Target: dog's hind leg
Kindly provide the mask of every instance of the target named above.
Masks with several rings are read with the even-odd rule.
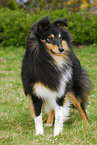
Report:
[[[52,126],[54,118],[54,110],[50,111],[47,121],[45,125],[46,126],[50,127],[51,126]]]
[[[86,113],[84,105],[82,104],[80,100],[75,97],[74,93],[70,93],[70,95],[69,95],[71,103],[77,108],[79,112],[82,119],[88,122],[88,118]]]
[[[42,109],[42,100],[37,97],[37,96],[34,95],[30,97],[30,107],[32,111],[32,115],[34,118],[35,123],[36,135],[40,135],[38,134],[43,135],[43,129],[42,116],[42,111],[41,113]]]
[[[82,103],[79,102],[78,106],[77,107],[79,111],[81,118],[89,123],[89,121],[86,113],[85,108]]]

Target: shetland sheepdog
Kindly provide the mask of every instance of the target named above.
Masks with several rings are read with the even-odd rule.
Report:
[[[81,117],[84,120],[88,121],[87,115],[86,114],[85,107],[87,102],[87,98],[89,91],[89,81],[88,76],[85,71],[81,66],[80,62],[79,61],[75,55],[72,48],[72,43],[70,35],[66,29],[67,25],[68,27],[67,18],[61,19],[57,19],[56,21],[52,22],[49,21],[49,16],[47,16],[42,19],[34,24],[33,25],[30,30],[27,37],[25,54],[24,55],[22,65],[22,78],[25,94],[30,96],[30,100],[32,112],[35,123],[36,135],[43,135],[44,131],[43,129],[42,114],[42,110],[44,109],[46,113],[49,113],[49,117],[48,117],[46,125],[52,125],[53,119],[55,114],[54,136],[56,136],[62,133],[63,127],[63,122],[68,119],[69,114],[71,106],[72,105],[78,109]]]

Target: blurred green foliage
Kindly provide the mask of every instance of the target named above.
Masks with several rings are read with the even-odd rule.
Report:
[[[65,9],[58,10],[52,11],[54,10],[48,10],[48,11],[43,9],[41,12],[39,9],[37,13],[35,12],[26,13],[25,11],[19,9],[14,11],[7,8],[1,8],[0,11],[0,41],[1,45],[5,46],[9,46],[11,45],[16,46],[20,46],[20,45],[24,46],[25,44],[26,38],[32,24],[44,17],[48,15],[50,15],[50,20],[53,21],[58,18],[63,18],[68,17],[69,28],[68,26],[68,28],[71,34],[75,44],[88,44],[97,43],[97,32],[96,34],[97,28],[97,15],[92,15],[88,13],[83,11],[79,13],[75,13],[69,12]]]
[[[36,12],[37,8],[42,9],[49,9],[49,8],[54,10],[56,9],[60,9],[65,8],[73,12],[76,12],[82,10],[84,8],[86,8],[88,10],[92,8],[92,7],[95,8],[93,7],[97,8],[97,0],[52,0],[54,1],[50,0],[27,0],[27,2],[23,2],[23,0],[21,0],[21,4],[19,4],[15,1],[17,0],[0,0],[0,6],[2,7],[6,7],[6,6],[11,9],[17,9],[19,6],[19,8],[23,8],[27,10],[35,10]]]
[[[7,3],[7,7],[12,10],[18,9],[19,7],[19,5],[17,4],[15,0],[8,0]]]

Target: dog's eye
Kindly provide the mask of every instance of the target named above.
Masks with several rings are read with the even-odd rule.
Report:
[[[53,40],[54,39],[54,35],[52,33],[49,37],[50,40]]]
[[[51,40],[55,39],[53,37],[49,37],[50,41]]]

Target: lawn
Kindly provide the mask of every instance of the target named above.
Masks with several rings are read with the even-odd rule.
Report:
[[[90,144],[88,145],[93,145],[97,144],[97,90],[97,45],[92,45],[90,46],[78,49],[74,49],[74,50],[82,65],[88,71],[90,78],[92,82],[92,88],[91,92],[89,96],[89,99],[86,110],[89,118],[90,124],[88,124],[80,119],[80,116],[77,110],[71,109],[70,117],[72,117],[64,123],[64,130],[62,134],[54,138],[53,135],[53,130],[54,126],[50,127],[51,128],[45,127],[44,130],[44,136],[35,136],[35,130],[33,118],[31,116],[29,104],[29,98],[25,97],[22,86],[21,79],[21,67],[22,57],[24,52],[24,48],[20,47],[18,48],[10,47],[4,48],[0,47],[0,144],[3,145],[39,145],[48,145],[46,144],[53,145],[51,144],[60,145],[85,145]],[[45,118],[43,114],[43,118],[45,121]]]

